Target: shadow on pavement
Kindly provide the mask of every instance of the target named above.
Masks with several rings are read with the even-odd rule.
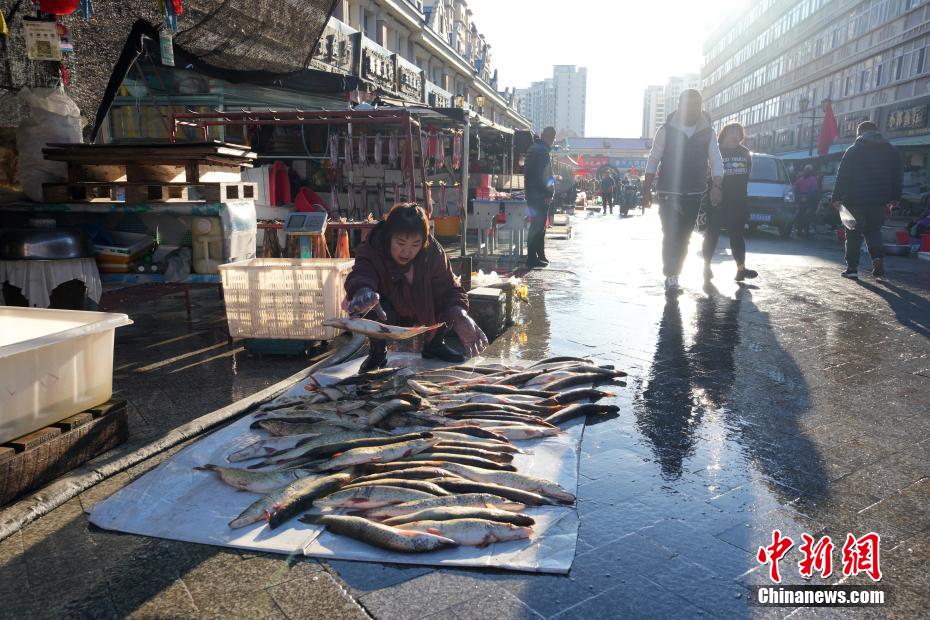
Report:
[[[930,338],[930,300],[920,296],[890,282],[886,281],[880,286],[859,279],[859,285],[883,299],[894,313],[899,323],[925,338]]]

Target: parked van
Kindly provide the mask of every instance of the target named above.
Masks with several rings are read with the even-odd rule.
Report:
[[[747,207],[749,227],[754,229],[760,226],[771,226],[776,228],[783,237],[790,236],[798,211],[798,206],[792,184],[784,162],[771,155],[752,152],[752,165],[748,187]]]

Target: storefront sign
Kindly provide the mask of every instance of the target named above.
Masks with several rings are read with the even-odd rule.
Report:
[[[390,54],[377,51],[367,45],[363,47],[362,54],[361,78],[391,91],[395,91],[395,73],[394,64]]]
[[[23,19],[23,26],[26,44],[27,58],[31,60],[60,61],[62,57],[62,52],[55,21]]]
[[[422,102],[423,98],[423,82],[422,71],[416,68],[411,68],[399,63],[397,68],[398,84],[397,89],[399,93],[415,101]]]
[[[868,116],[856,116],[854,117],[845,117],[840,128],[840,135],[844,137],[854,137],[856,134],[858,125],[863,122],[870,120]]]
[[[352,65],[356,38],[346,27],[338,28],[330,23],[326,27],[315,48],[310,63],[311,67],[320,70],[351,74],[353,69]]]
[[[886,123],[886,128],[891,131],[923,128],[927,126],[927,115],[928,105],[922,105],[903,109],[892,112],[889,116]]]

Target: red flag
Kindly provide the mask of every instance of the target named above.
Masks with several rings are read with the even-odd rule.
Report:
[[[638,176],[638,173],[636,168],[635,165],[633,165],[630,170],[631,175],[634,176]]]
[[[831,145],[838,136],[838,129],[836,120],[830,100],[824,103],[824,117],[820,132],[818,146],[818,155],[826,155],[829,151]]]

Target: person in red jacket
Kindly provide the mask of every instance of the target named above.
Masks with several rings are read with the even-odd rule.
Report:
[[[375,226],[365,242],[356,249],[355,265],[346,280],[343,307],[351,316],[360,316],[402,326],[444,324],[422,350],[423,358],[459,363],[482,352],[488,345],[487,337],[468,314],[468,297],[452,270],[448,258],[439,243],[430,235],[428,218],[421,207],[412,203],[395,204],[384,221]],[[370,353],[361,368],[361,372],[384,367],[387,363],[386,340],[371,340]],[[450,330],[455,330],[465,349],[464,355],[446,344],[445,339]]]

